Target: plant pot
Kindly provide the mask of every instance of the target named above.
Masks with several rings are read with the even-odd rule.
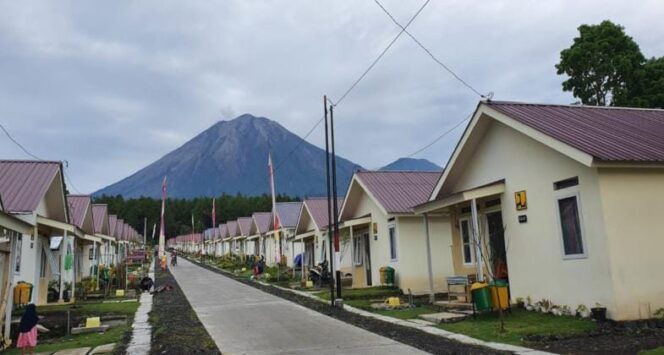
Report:
[[[603,322],[606,321],[606,307],[593,307],[592,309],[591,307],[592,318],[599,322]]]
[[[71,298],[70,295],[71,291],[67,290],[63,292],[63,298],[64,302],[69,302]]]

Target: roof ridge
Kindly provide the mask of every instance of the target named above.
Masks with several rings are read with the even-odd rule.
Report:
[[[509,101],[481,101],[489,106],[494,105],[513,105],[536,106],[563,107],[582,109],[596,109],[601,110],[605,109],[614,110],[623,110],[646,111],[655,111],[660,112],[664,111],[664,108],[650,108],[636,107],[614,106],[599,106],[580,104],[566,104],[544,103],[534,103],[515,101]]]

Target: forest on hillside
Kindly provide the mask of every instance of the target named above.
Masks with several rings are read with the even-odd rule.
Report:
[[[194,222],[194,231],[198,233],[212,226],[212,197],[201,197],[190,199],[167,199],[165,211],[165,233],[168,238],[192,232],[192,215]],[[104,203],[108,204],[110,214],[115,214],[142,234],[144,230],[144,218],[147,218],[147,239],[150,243],[155,223],[155,239],[159,234],[159,220],[161,204],[161,200],[147,197],[132,199],[124,199],[121,195],[111,196],[103,195],[94,199],[94,203]],[[271,212],[271,196],[265,194],[260,196],[224,195],[216,198],[216,225],[238,218],[251,216],[253,212]],[[298,199],[283,195],[278,195],[276,201],[281,202],[298,201]]]

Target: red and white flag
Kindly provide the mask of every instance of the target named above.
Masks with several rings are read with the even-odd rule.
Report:
[[[216,228],[216,198],[213,198],[212,205],[212,227],[213,229]]]
[[[279,252],[278,246],[280,242],[279,239],[279,233],[278,231],[280,223],[277,215],[276,206],[275,184],[274,181],[274,169],[272,160],[271,153],[269,153],[268,160],[268,172],[270,180],[271,193],[272,197],[272,205],[273,225],[273,229],[275,232],[275,260],[279,261]]]

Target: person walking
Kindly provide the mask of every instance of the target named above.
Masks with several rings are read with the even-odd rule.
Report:
[[[37,329],[38,317],[35,304],[28,304],[25,311],[20,321],[19,328],[19,335],[16,346],[21,349],[21,354],[33,354],[34,350],[37,345],[38,330]]]

